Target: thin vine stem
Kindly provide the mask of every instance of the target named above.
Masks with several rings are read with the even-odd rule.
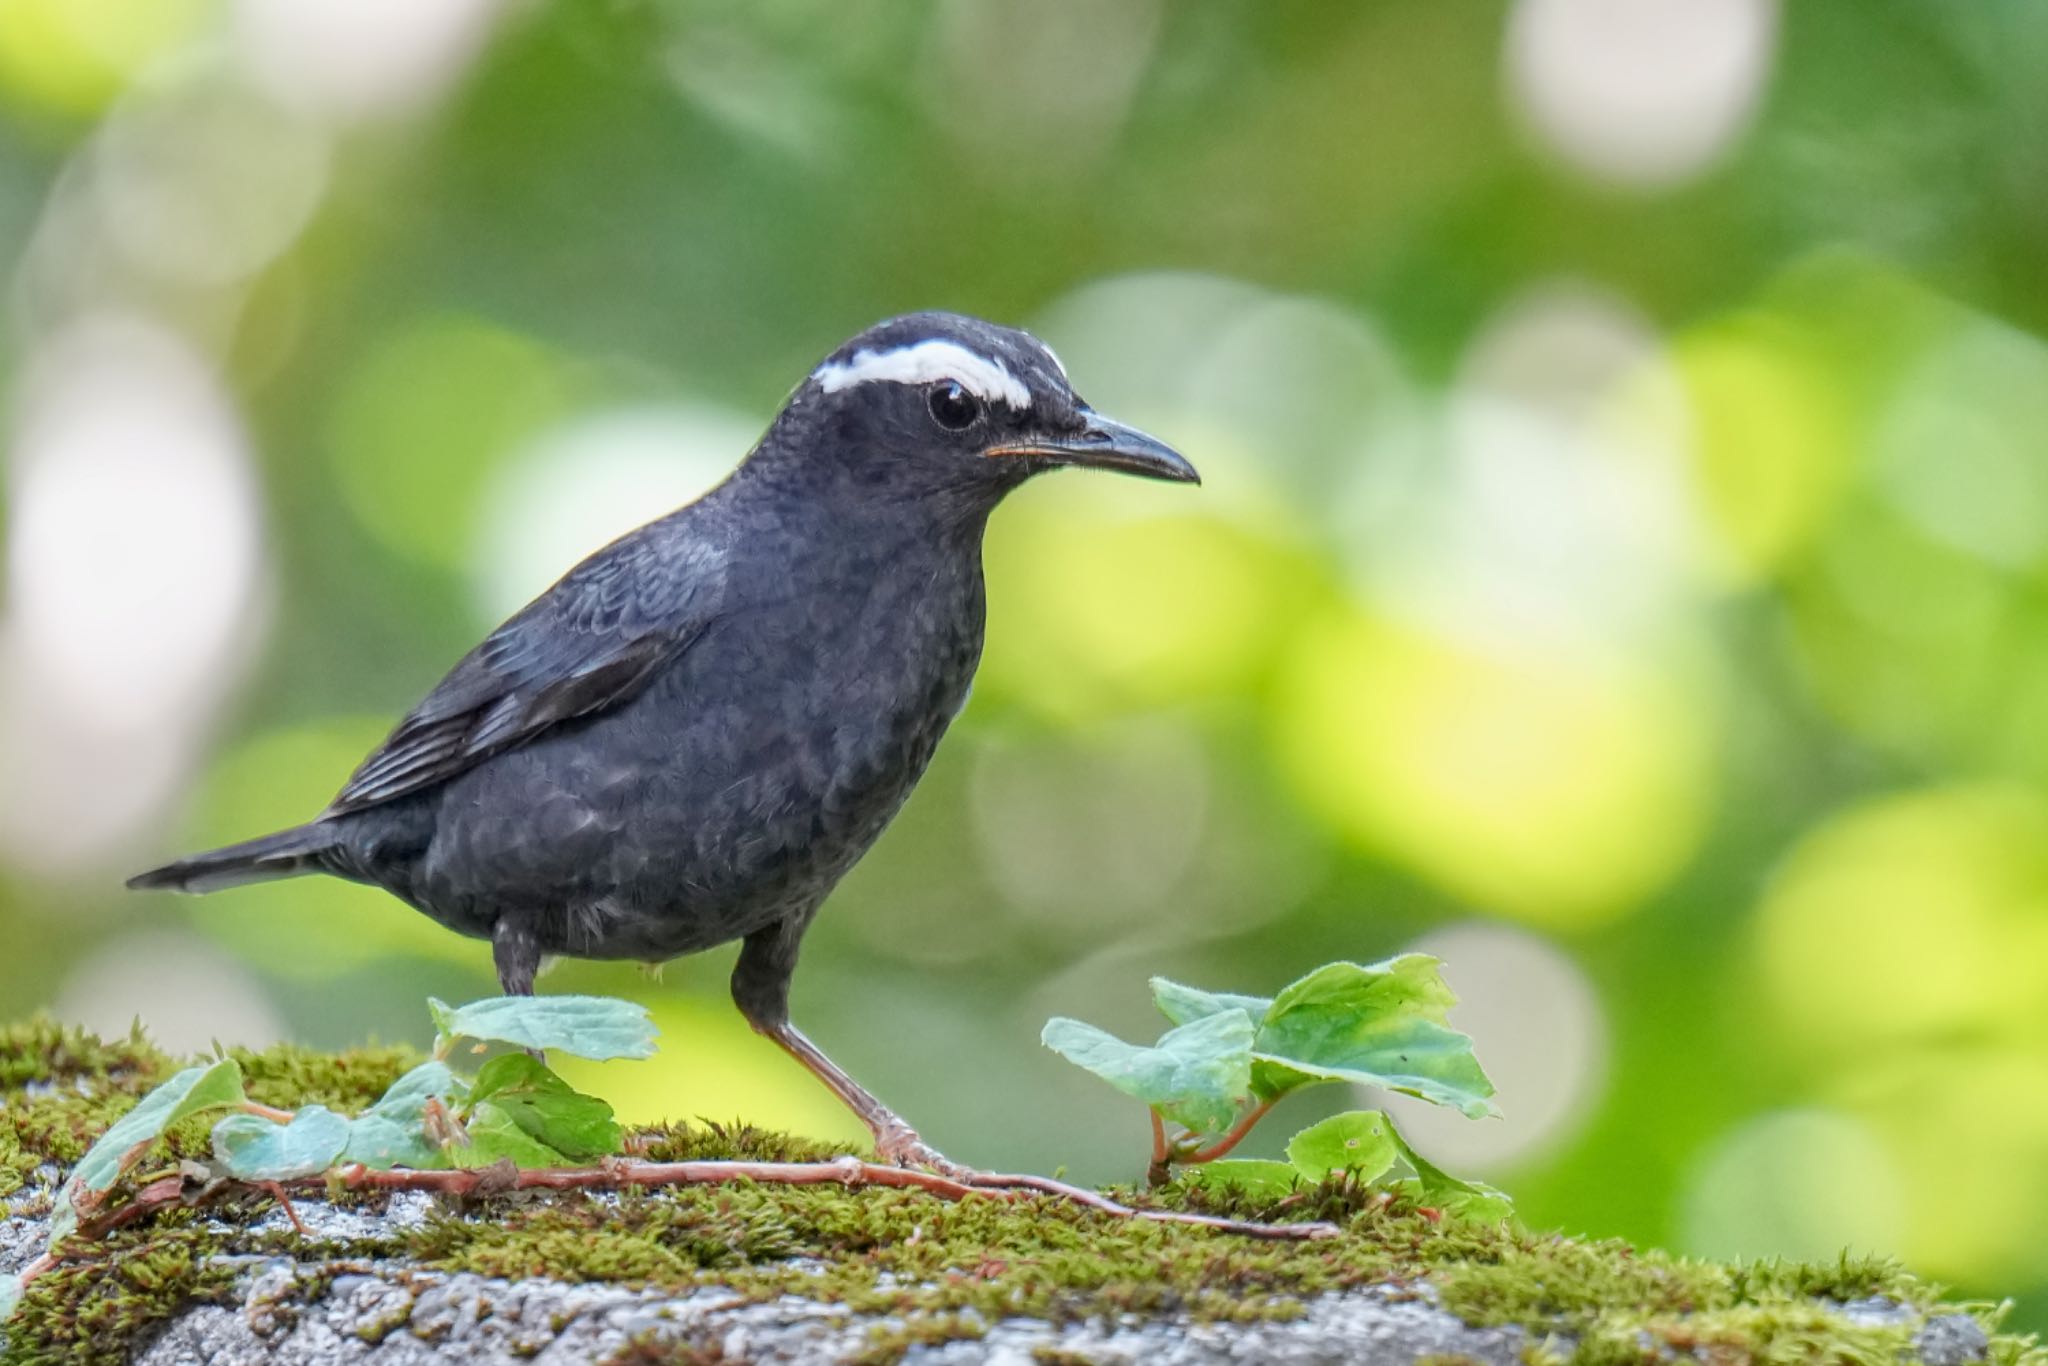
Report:
[[[1257,1123],[1269,1112],[1275,1102],[1269,1099],[1259,1103],[1240,1118],[1235,1125],[1214,1144],[1186,1154],[1181,1160],[1188,1163],[1203,1163],[1215,1160],[1227,1154],[1237,1146]]]

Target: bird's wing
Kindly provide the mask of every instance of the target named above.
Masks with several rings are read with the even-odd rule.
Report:
[[[634,696],[661,667],[687,650],[718,611],[724,595],[724,554],[714,546],[680,537],[672,526],[656,523],[624,537],[581,564],[467,655],[354,773],[324,815],[342,815],[416,792],[455,777],[492,755],[531,739],[555,724],[601,710]]]

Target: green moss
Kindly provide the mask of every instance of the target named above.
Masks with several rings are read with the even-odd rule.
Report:
[[[27,1021],[0,1027],[0,1096],[37,1083],[62,1083],[83,1080],[147,1081],[164,1071],[168,1060],[135,1027],[124,1040],[104,1041],[84,1030],[60,1024],[41,1013]]]
[[[629,1142],[630,1150],[649,1161],[666,1162],[709,1160],[814,1162],[829,1161],[846,1153],[846,1145],[821,1142],[761,1129],[737,1119],[730,1123],[670,1124],[638,1131]]]
[[[287,1109],[315,1103],[347,1115],[359,1112],[377,1100],[399,1076],[425,1060],[426,1055],[408,1046],[373,1046],[328,1053],[286,1044],[260,1050],[237,1048],[226,1050],[242,1067],[247,1095],[259,1103]]]
[[[791,1292],[889,1320],[863,1348],[874,1361],[893,1360],[916,1343],[981,1337],[986,1325],[1015,1314],[1057,1321],[1174,1312],[1228,1322],[1294,1317],[1313,1296],[1365,1285],[1411,1286],[1474,1325],[1516,1325],[1532,1333],[1531,1361],[1565,1352],[1597,1366],[1681,1353],[1704,1361],[1887,1361],[1905,1351],[1913,1326],[1854,1324],[1831,1304],[1878,1295],[1928,1310],[1941,1292],[1881,1260],[1726,1265],[1456,1219],[1387,1193],[1338,1182],[1298,1192],[1276,1207],[1187,1186],[1116,1194],[1131,1202],[1256,1218],[1331,1220],[1344,1231],[1334,1240],[1294,1243],[1261,1241],[1164,1223],[1107,1218],[1051,1198],[944,1202],[914,1191],[741,1183],[595,1196],[580,1193],[492,1197],[383,1238],[308,1248],[287,1234],[205,1235],[180,1212],[123,1232],[35,1283],[10,1333],[5,1363],[115,1359],[182,1305],[223,1295],[232,1276],[214,1256],[224,1249],[334,1259],[406,1255],[431,1268],[686,1290],[713,1283],[760,1302]],[[66,1085],[9,1092],[0,1109],[0,1182],[49,1157],[68,1162],[171,1063],[138,1039],[111,1046],[35,1021],[0,1035],[0,1058],[25,1082],[64,1077]],[[259,1100],[359,1110],[418,1057],[405,1049],[366,1049],[334,1056],[283,1048],[236,1054]],[[631,1149],[650,1159],[822,1160],[838,1148],[734,1125],[666,1126],[633,1135]],[[670,1363],[715,1359],[717,1343],[646,1339],[629,1344],[621,1360]],[[2026,1338],[1995,1337],[1992,1358],[2009,1366],[2048,1366],[2048,1356]],[[232,1224],[258,1216],[268,1201],[257,1199],[209,1210]],[[174,1132],[172,1149],[204,1150],[205,1122]],[[52,1064],[42,1074],[27,1065],[34,1049],[48,1045]]]
[[[129,1360],[159,1325],[190,1304],[229,1300],[239,1270],[219,1260],[220,1239],[201,1230],[192,1215],[174,1211],[146,1227],[119,1230],[32,1282],[15,1316],[7,1325],[7,1345],[0,1358],[8,1366],[42,1366],[71,1362],[79,1366],[115,1366]]]

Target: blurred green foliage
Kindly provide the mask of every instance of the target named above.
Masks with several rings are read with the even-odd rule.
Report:
[[[55,775],[117,774],[135,736],[37,768],[1,739],[0,1010],[197,1011],[237,998],[313,1044],[417,1035],[416,1000],[488,990],[488,954],[367,889],[304,880],[178,905],[117,890],[154,853],[252,835],[312,814],[368,745],[500,612],[574,558],[547,538],[558,521],[606,535],[661,511],[743,453],[704,435],[757,428],[821,353],[882,315],[945,306],[1036,327],[1097,406],[1173,440],[1209,477],[1198,493],[1065,476],[1013,498],[990,533],[990,648],[975,698],[909,809],[812,930],[794,1012],[844,1063],[962,1160],[1127,1179],[1143,1130],[1035,1041],[1048,1014],[1142,1028],[1137,976],[1270,991],[1317,962],[1439,951],[1507,1115],[1490,1147],[1445,1157],[1508,1188],[1526,1220],[1715,1254],[1875,1250],[2048,1314],[2048,447],[2048,11],[2027,1],[1737,4],[1764,36],[1709,155],[1621,173],[1668,125],[1601,105],[1599,51],[1577,67],[1546,25],[1570,3],[1321,5],[642,0],[418,6],[473,15],[473,40],[406,88],[405,31],[357,75],[385,103],[313,99],[339,38],[292,49],[275,3],[23,0],[0,8],[0,243],[14,267],[14,426],[6,497],[10,624],[41,600],[33,458],[53,336],[106,311],[151,318],[204,360],[248,432],[269,560],[210,697],[183,710],[176,772],[101,838],[51,842],[38,814],[79,825],[143,779],[65,796]],[[643,1068],[563,1072],[634,1120],[707,1113],[853,1136],[833,1102],[741,1025],[722,997],[729,950],[674,965],[659,986],[616,967],[566,966],[543,987],[647,999],[667,1045]],[[106,986],[168,926],[216,957],[217,979]],[[282,112],[252,141],[246,115],[178,101],[251,85]],[[117,589],[167,572],[127,539],[107,551]],[[32,717],[33,687],[10,672],[0,698]],[[1645,26],[1717,7],[1648,5]]]

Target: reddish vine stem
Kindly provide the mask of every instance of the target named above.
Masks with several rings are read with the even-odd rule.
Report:
[[[1158,1187],[1167,1183],[1170,1178],[1170,1168],[1172,1153],[1165,1132],[1163,1117],[1155,1107],[1149,1110],[1151,1120],[1153,1143],[1152,1157],[1147,1173],[1147,1183],[1149,1187]]]
[[[1186,1155],[1183,1160],[1190,1163],[1204,1163],[1218,1159],[1236,1147],[1263,1116],[1272,1108],[1274,1101],[1266,1100],[1261,1102],[1239,1119],[1233,1127],[1214,1144]]]
[[[294,1118],[294,1111],[268,1106],[245,1098],[239,1105],[243,1112],[261,1117],[280,1124],[289,1124]]]
[[[1337,1236],[1342,1230],[1327,1222],[1307,1222],[1296,1224],[1269,1224],[1173,1211],[1147,1210],[1124,1205],[1087,1189],[1035,1175],[1006,1175],[976,1172],[965,1179],[979,1189],[1023,1189],[1051,1195],[1115,1216],[1204,1227],[1246,1236],[1279,1241],[1311,1241]]]

